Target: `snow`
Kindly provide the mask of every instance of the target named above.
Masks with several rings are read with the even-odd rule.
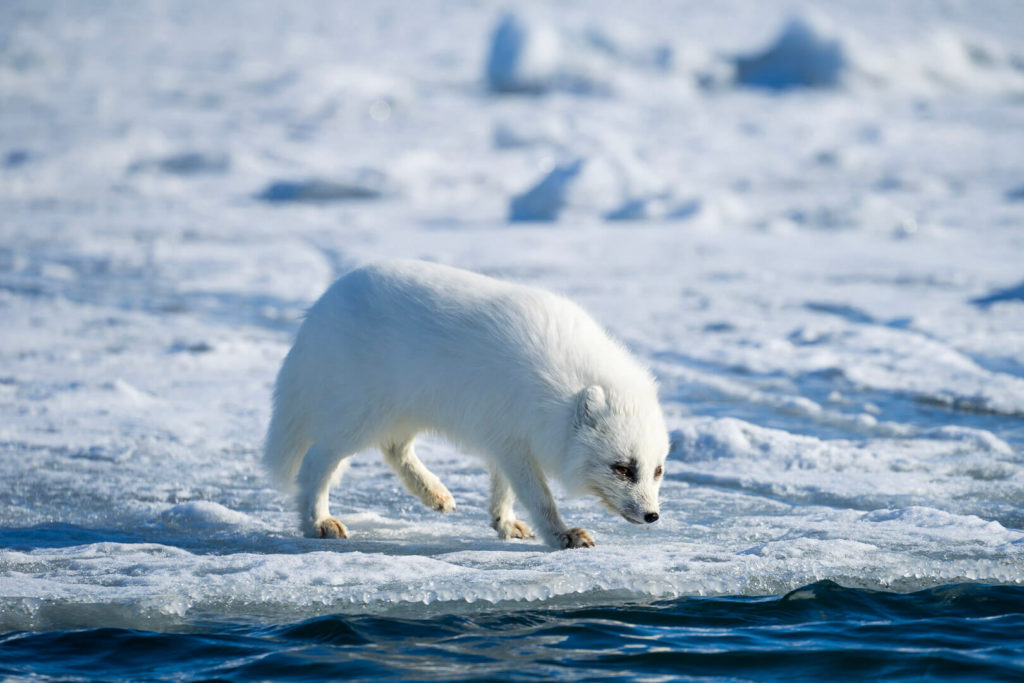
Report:
[[[419,3],[213,5],[6,3],[0,16],[0,300],[0,629],[109,625],[174,629],[203,618],[296,620],[333,611],[408,615],[713,594],[775,595],[823,578],[858,587],[907,590],[961,581],[1024,584],[1024,304],[1021,297],[1024,226],[1024,62],[1016,2],[824,5],[812,16],[785,3],[737,1],[641,7],[571,2],[559,6]],[[361,454],[333,496],[334,511],[353,534],[346,542],[302,539],[291,501],[271,487],[258,465],[273,379],[305,309],[334,278],[357,264],[389,257],[425,258],[556,290],[583,304],[656,372],[672,437],[659,523],[645,529],[624,523],[588,499],[557,498],[566,520],[593,532],[597,548],[553,553],[535,542],[500,542],[488,526],[486,474],[475,459],[437,438],[424,438],[417,451],[457,498],[458,512],[441,517],[408,495],[376,453]],[[843,57],[827,78],[780,89],[749,87],[750,59],[778,63],[781,51],[821,69],[821,51]]]

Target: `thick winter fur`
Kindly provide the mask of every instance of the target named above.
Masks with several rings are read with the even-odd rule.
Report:
[[[399,261],[359,268],[342,277],[312,307],[278,375],[264,458],[266,467],[281,485],[297,494],[303,532],[314,537],[347,537],[347,529],[329,514],[328,492],[354,453],[376,445],[408,490],[430,508],[443,512],[455,511],[455,501],[442,482],[421,463],[412,449],[415,435],[425,431],[439,433],[486,460],[492,477],[490,512],[500,538],[532,538],[531,529],[514,515],[516,497],[526,509],[539,537],[555,548],[592,546],[594,541],[585,530],[568,528],[559,514],[546,483],[546,475],[558,477],[571,494],[593,493],[609,508],[635,524],[658,519],[658,491],[669,442],[652,377],[582,309],[566,299],[541,290],[503,282],[461,270],[423,262]]]

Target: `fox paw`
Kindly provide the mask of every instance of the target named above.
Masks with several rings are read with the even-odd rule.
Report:
[[[529,539],[536,538],[529,526],[524,522],[517,520],[506,520],[496,519],[492,522],[492,526],[498,533],[499,538],[503,540],[516,539]]]
[[[430,492],[430,499],[427,505],[436,511],[443,513],[448,513],[456,511],[456,504],[452,495],[447,489],[442,486],[441,490]]]
[[[562,547],[567,549],[572,548],[594,547],[595,543],[589,532],[581,528],[574,528],[569,530],[561,535]]]
[[[333,518],[329,517],[317,522],[314,526],[314,536],[320,538],[348,538],[347,528],[341,522]]]

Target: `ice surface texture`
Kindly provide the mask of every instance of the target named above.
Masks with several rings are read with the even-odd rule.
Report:
[[[4,3],[0,63],[0,629],[99,625],[165,628],[206,616],[295,620],[338,611],[428,615],[500,605],[572,604],[697,594],[776,594],[825,578],[855,587],[909,590],[962,581],[1024,584],[1024,304],[1019,295],[1024,257],[1024,204],[1013,191],[1024,179],[1020,6],[878,2],[826,7],[824,20],[803,17],[803,47],[838,46],[842,67],[827,87],[752,88],[737,80],[737,58],[770,55],[793,30],[787,7],[760,2],[634,8],[602,1],[552,14],[531,4],[510,19],[491,1],[458,10],[429,3],[208,5],[70,4],[52,12],[33,3]],[[586,500],[558,500],[565,517],[595,533],[596,549],[552,553],[534,542],[498,542],[487,525],[487,476],[478,462],[449,444],[425,439],[418,453],[451,489],[459,512],[441,518],[407,495],[377,454],[359,455],[333,502],[352,539],[334,543],[298,538],[292,504],[273,489],[257,467],[273,379],[305,308],[341,273],[362,262],[391,257],[425,258],[553,289],[580,302],[655,369],[673,438],[659,523],[639,530]],[[520,85],[497,88],[487,68],[499,34],[508,21],[527,38],[500,63]],[[559,50],[528,58],[537,25]]]

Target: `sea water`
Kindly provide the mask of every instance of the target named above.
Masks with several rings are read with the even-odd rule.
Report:
[[[775,598],[688,598],[643,604],[620,604],[582,608],[484,612],[471,616],[444,616],[428,619],[403,619],[368,616],[328,616],[290,623],[198,621],[180,633],[107,628],[11,633],[0,637],[0,674],[66,680],[312,680],[685,680],[711,677],[722,680],[1015,679],[1024,676],[1024,654],[1020,634],[1024,626],[1024,587],[952,585],[906,594],[881,593],[844,588],[824,580]]]

